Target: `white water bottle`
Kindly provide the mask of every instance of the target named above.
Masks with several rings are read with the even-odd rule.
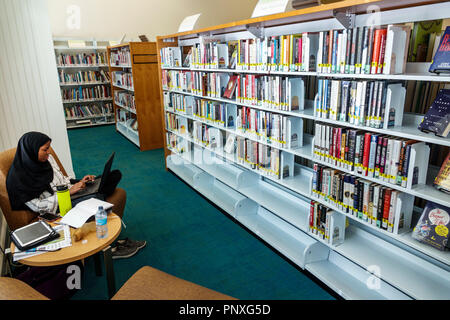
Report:
[[[108,234],[107,219],[107,214],[103,207],[104,206],[99,206],[95,216],[96,226],[96,230],[97,238],[100,239],[106,238]]]

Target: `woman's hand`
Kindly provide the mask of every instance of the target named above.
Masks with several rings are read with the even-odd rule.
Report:
[[[82,179],[81,181],[75,184],[69,189],[70,195],[72,195],[76,193],[85,188],[85,183]]]
[[[87,175],[83,177],[84,178],[80,180],[81,183],[81,181],[85,183],[92,181],[96,180],[95,179],[95,176],[93,175]]]

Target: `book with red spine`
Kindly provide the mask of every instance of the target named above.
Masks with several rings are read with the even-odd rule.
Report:
[[[384,61],[386,45],[387,31],[387,29],[381,29],[380,51],[377,67],[377,73],[379,74],[383,72],[383,68],[385,64]]]
[[[310,231],[312,231],[314,226],[314,204],[315,202],[311,200],[310,205],[310,210],[309,223]]]
[[[372,74],[376,74],[377,72],[377,68],[380,54],[381,40],[382,30],[380,29],[376,29],[374,33],[374,38],[371,66],[370,73]]]
[[[387,227],[389,219],[390,205],[392,189],[387,188],[385,191],[384,198],[383,210],[382,229],[387,229]]]
[[[366,176],[368,171],[369,158],[370,150],[371,134],[369,133],[365,133],[364,137],[364,141],[363,160],[363,170],[362,174]]]

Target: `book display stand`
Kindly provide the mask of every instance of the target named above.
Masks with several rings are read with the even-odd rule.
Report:
[[[346,0],[340,2],[302,9],[291,12],[246,20],[204,29],[157,37],[161,92],[162,123],[164,127],[166,167],[275,250],[303,269],[308,271],[345,299],[448,299],[450,295],[450,252],[437,250],[412,238],[413,219],[421,209],[414,206],[415,199],[420,198],[450,207],[450,196],[436,189],[431,182],[434,169],[430,169],[430,144],[450,147],[450,139],[424,133],[417,128],[423,116],[405,112],[406,81],[450,82],[449,75],[436,75],[428,72],[429,63],[406,63],[410,30],[401,23],[426,20],[425,12],[433,12],[433,19],[449,18],[450,1],[370,1]],[[323,126],[351,130],[356,129],[361,134],[378,135],[389,140],[389,173],[375,174],[376,149],[366,153],[371,159],[356,168],[352,158],[338,157],[337,135],[320,136],[317,130]],[[336,199],[336,189],[316,190],[318,176],[317,165],[340,177],[372,186],[382,200],[381,217],[371,216]],[[344,81],[354,82],[351,105],[354,118],[338,117],[342,97],[338,83]],[[348,72],[344,44],[354,28],[359,28],[358,35],[351,36],[360,44],[350,56]],[[367,8],[372,4],[380,6],[379,27],[371,25]],[[372,108],[363,109],[376,88],[365,90],[371,82],[383,82]],[[341,24],[336,11],[354,14],[354,25]],[[383,28],[377,45],[364,40],[366,35]],[[323,80],[330,80],[330,91],[325,98]],[[375,46],[382,48],[374,58],[368,52]],[[336,42],[323,40],[328,33]],[[351,189],[347,189],[350,199],[354,199]],[[332,51],[326,47],[334,43]],[[362,121],[354,121],[359,114]]]

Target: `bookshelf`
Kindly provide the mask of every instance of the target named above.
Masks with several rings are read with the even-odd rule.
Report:
[[[291,12],[235,22],[203,29],[157,37],[162,117],[164,129],[166,167],[277,251],[303,269],[308,271],[345,299],[448,299],[450,295],[450,252],[437,250],[412,238],[413,218],[421,215],[420,201],[430,201],[450,207],[450,196],[434,188],[432,184],[437,169],[431,162],[432,153],[450,147],[450,139],[424,133],[416,129],[424,115],[408,112],[404,89],[410,81],[449,84],[449,75],[435,75],[428,72],[429,63],[405,63],[403,72],[374,74],[366,73],[334,73],[317,69],[309,71],[271,69],[268,65],[261,66],[248,58],[248,66],[231,68],[228,60],[223,68],[218,67],[219,56],[227,61],[229,53],[221,57],[219,45],[208,47],[212,42],[229,43],[249,39],[346,29],[336,17],[337,12],[354,14],[355,27],[371,26],[367,10],[371,4],[380,7],[379,22],[382,26],[434,19],[449,19],[450,1],[359,1],[347,0],[331,4],[307,8]],[[359,172],[346,161],[342,161],[334,156],[322,156],[317,148],[320,144],[316,129],[318,125],[347,129],[357,129],[365,133],[389,136],[390,140],[405,138],[417,140],[408,164],[418,170],[417,179],[407,173],[405,186]],[[387,110],[395,110],[395,117],[385,118],[378,116],[373,118],[381,123],[373,126],[347,120],[343,121],[321,115],[318,90],[320,79],[375,82],[382,81],[389,84],[389,97],[382,106]],[[317,165],[327,169],[334,169],[340,174],[383,188],[398,192],[395,213],[403,213],[403,227],[397,222],[392,227],[380,228],[372,219],[356,214],[341,203],[314,189]],[[256,76],[286,79],[301,78],[304,82],[298,96],[298,109],[288,109],[289,99],[276,105],[260,96],[242,94],[232,98],[224,98],[224,93],[233,75],[239,77],[237,88],[246,79]],[[291,129],[299,128],[297,145],[289,146],[285,138],[281,143],[254,130],[252,120],[258,121],[266,116],[284,116]],[[332,213],[329,224],[330,230],[339,230],[339,236],[331,241],[310,227],[311,200],[325,207]],[[252,154],[246,153],[243,158],[239,150],[246,151],[258,148],[258,154],[264,157],[268,151],[277,158],[278,167],[267,166],[264,162],[254,163]],[[199,56],[212,58],[206,62],[198,60],[192,54],[189,67],[184,64],[188,50],[200,43]],[[227,153],[228,139],[235,142],[236,148]],[[241,122],[246,111],[250,113],[243,131]],[[257,87],[255,79],[245,84]],[[256,53],[253,58],[262,56]]]
[[[160,98],[158,76],[158,69],[156,49],[156,43],[152,42],[130,42],[128,43],[107,47],[107,53],[109,69],[111,77],[111,88],[113,99],[116,129],[121,134],[133,143],[142,151],[159,148],[163,148],[162,126],[161,121]]]
[[[114,124],[114,116],[110,86],[106,53],[106,48],[110,41],[104,40],[85,40],[62,38],[54,38],[53,41],[63,104],[64,112],[66,120],[66,127],[69,129]]]

